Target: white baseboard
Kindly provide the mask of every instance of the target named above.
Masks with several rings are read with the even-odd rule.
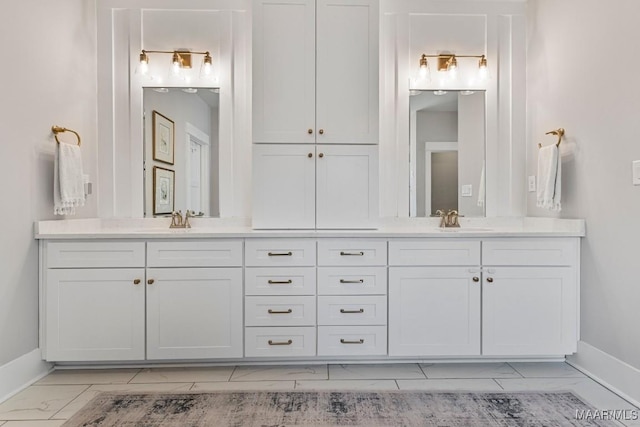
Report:
[[[36,349],[0,367],[0,403],[8,399],[41,378],[48,374],[52,368],[52,364],[42,360],[40,349]]]
[[[567,362],[625,399],[634,405],[640,408],[640,369],[634,367],[595,347],[583,341],[579,341],[577,353],[567,357]]]

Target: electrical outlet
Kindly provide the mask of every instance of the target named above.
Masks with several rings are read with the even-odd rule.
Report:
[[[536,176],[529,176],[528,179],[528,191],[531,192],[535,192],[536,190]]]
[[[473,193],[471,184],[461,185],[461,196],[464,197],[472,197],[472,193]]]

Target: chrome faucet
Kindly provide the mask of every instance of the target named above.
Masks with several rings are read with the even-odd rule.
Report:
[[[457,210],[449,210],[447,213],[443,210],[437,210],[436,213],[441,218],[440,225],[441,228],[460,228],[459,219],[459,215]]]

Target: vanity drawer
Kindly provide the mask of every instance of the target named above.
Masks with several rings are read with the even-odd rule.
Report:
[[[386,296],[320,296],[318,299],[318,325],[386,325],[387,321],[387,300]]]
[[[46,242],[46,262],[48,268],[97,268],[120,267],[145,267],[145,242],[111,242],[107,241],[87,242],[82,242]]]
[[[385,266],[387,262],[387,242],[382,240],[328,239],[318,240],[318,266]]]
[[[259,239],[251,239],[246,241],[245,246],[245,262],[246,266],[257,266],[261,267],[278,266],[315,266],[316,262],[316,244],[315,240],[305,239],[271,239],[267,240]]]
[[[245,326],[310,326],[315,325],[316,317],[316,301],[314,296],[292,296],[288,297],[276,296],[250,296],[245,298]]]
[[[387,326],[318,326],[318,356],[341,356],[354,355],[365,356],[370,355],[372,356],[387,355]]]
[[[245,330],[245,357],[284,357],[315,356],[316,352],[316,327],[247,327]]]
[[[445,240],[439,239],[399,241],[389,241],[389,265],[400,266],[435,266],[480,265],[480,251],[481,245],[479,240],[462,240],[456,239],[449,239]]]
[[[320,267],[318,270],[318,294],[321,295],[387,295],[387,271],[386,267]]]
[[[153,267],[242,267],[242,241],[225,240],[205,241],[192,240],[194,241],[151,241],[147,243],[147,267]]]
[[[525,239],[499,239],[483,240],[482,247],[483,265],[498,266],[510,266],[514,265],[525,266],[570,266],[578,263],[578,239],[571,239],[551,238],[545,239],[527,238]]]
[[[316,271],[314,267],[263,267],[249,267],[245,269],[245,295],[316,295]]]

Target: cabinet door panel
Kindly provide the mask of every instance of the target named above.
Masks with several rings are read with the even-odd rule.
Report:
[[[576,351],[577,333],[577,304],[575,271],[571,268],[565,267],[514,268],[489,269],[486,273],[483,284],[483,355],[561,355],[570,354]],[[488,282],[489,277],[493,282]]]
[[[317,179],[316,190],[317,207],[316,228],[374,228],[378,217],[378,165],[377,146],[336,146],[318,145],[317,150]]]
[[[311,0],[263,0],[254,3],[253,52],[253,141],[273,143],[315,143],[315,2]],[[314,133],[308,133],[307,129],[312,129]]]
[[[147,284],[147,359],[186,359],[242,357],[242,268],[154,268],[147,270],[147,278],[153,280],[153,284]]]
[[[46,361],[100,361],[123,360],[144,360],[144,306],[145,302],[144,269],[48,269],[46,275]]]
[[[370,0],[317,0],[317,106],[316,115],[318,132],[322,129],[324,133],[316,135],[317,143],[378,143],[378,19],[378,2]]]
[[[389,271],[389,356],[417,356],[480,355],[480,306],[481,284],[472,280],[474,276],[479,276],[479,272],[473,273],[467,268],[411,267],[391,267]]]
[[[315,158],[314,147],[298,145],[254,145],[253,150],[253,228],[280,228],[284,229],[307,228],[315,228]]]

